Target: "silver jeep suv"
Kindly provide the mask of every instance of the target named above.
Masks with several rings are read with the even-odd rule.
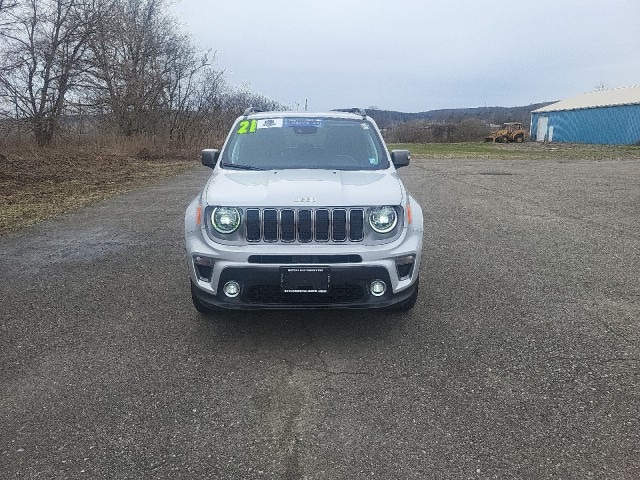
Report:
[[[185,237],[193,303],[202,314],[218,309],[285,308],[376,308],[391,307],[403,310],[412,308],[417,299],[423,230],[422,208],[407,192],[395,169],[408,165],[411,158],[407,150],[387,151],[375,122],[360,109],[324,113],[260,112],[250,107],[234,124],[221,151],[202,150],[201,162],[214,170],[203,190],[187,208],[185,216]]]

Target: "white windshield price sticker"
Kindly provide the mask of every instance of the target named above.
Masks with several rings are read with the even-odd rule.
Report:
[[[283,126],[283,121],[282,117],[277,119],[268,119],[258,120],[257,128],[259,129],[272,128],[282,128]]]
[[[323,127],[323,120],[316,118],[287,118],[285,122],[285,127]]]

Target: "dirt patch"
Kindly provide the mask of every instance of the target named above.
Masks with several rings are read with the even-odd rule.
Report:
[[[0,235],[63,213],[69,212],[116,194],[124,192],[185,171],[198,164],[196,154],[135,155],[109,152],[105,153],[89,148],[85,149],[56,147],[49,149],[33,149],[21,151],[2,152],[0,158]]]

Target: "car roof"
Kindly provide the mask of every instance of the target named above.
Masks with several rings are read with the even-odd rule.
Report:
[[[269,111],[265,112],[253,112],[247,115],[243,115],[240,117],[249,118],[253,118],[257,119],[278,117],[311,118],[332,118],[355,119],[362,119],[364,118],[369,119],[363,111],[364,115],[348,112],[337,111],[321,112],[310,112],[288,111]]]

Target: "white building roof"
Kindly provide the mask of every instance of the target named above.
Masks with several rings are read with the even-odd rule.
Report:
[[[534,111],[536,113],[593,108],[602,107],[628,105],[640,104],[640,86],[633,86],[629,87],[619,88],[609,90],[599,91],[589,93],[570,98],[541,108]]]

